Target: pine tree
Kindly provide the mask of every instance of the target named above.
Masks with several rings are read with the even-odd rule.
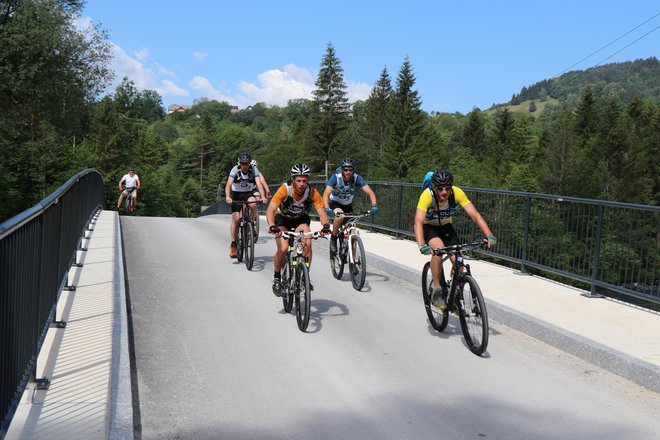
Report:
[[[580,102],[576,110],[575,130],[582,146],[586,146],[590,142],[592,137],[596,131],[598,122],[597,120],[596,97],[593,89],[590,85],[583,89]]]
[[[416,90],[414,90],[415,78],[409,58],[406,57],[398,74],[396,88],[392,95],[388,113],[388,125],[387,129],[384,156],[381,162],[383,166],[383,177],[392,178],[403,181],[408,176],[411,163],[420,157],[430,157],[431,153],[430,130],[425,114],[421,109],[421,101]]]
[[[372,89],[370,95],[365,104],[365,118],[361,132],[362,138],[364,139],[371,157],[380,157],[383,153],[387,124],[387,115],[392,89],[390,77],[387,68],[383,68],[379,78],[375,85]]]
[[[317,89],[313,91],[313,98],[310,118],[307,126],[308,140],[306,155],[315,163],[311,165],[322,166],[329,158],[331,153],[337,146],[340,133],[347,128],[350,105],[346,96],[346,86],[343,75],[343,69],[340,61],[336,56],[334,47],[329,43],[315,84]]]
[[[485,127],[480,109],[474,108],[467,116],[467,120],[462,130],[462,143],[477,160],[481,157],[482,153],[486,146],[485,144],[486,140]]]

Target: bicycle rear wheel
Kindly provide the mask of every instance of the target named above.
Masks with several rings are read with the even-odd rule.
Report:
[[[282,291],[281,295],[284,309],[286,313],[291,312],[293,304],[293,292],[292,285],[294,280],[294,276],[291,265],[288,260],[282,268],[281,277],[281,287]],[[287,254],[287,260],[289,257]]]
[[[237,233],[237,242],[236,240],[237,248],[237,259],[239,263],[243,261],[244,248],[243,241],[244,243],[243,230],[243,223],[244,222],[240,221],[239,222]]]
[[[486,350],[488,342],[489,328],[487,313],[485,304],[481,290],[475,279],[470,274],[464,274],[460,280],[458,286],[458,303],[462,298],[464,306],[459,315],[461,326],[467,345],[474,354],[480,355]]]
[[[296,316],[298,327],[302,332],[306,331],[310,319],[311,297],[309,275],[309,269],[304,261],[300,261],[296,267],[296,281],[294,284],[295,288]]]
[[[254,258],[254,246],[253,227],[251,221],[244,222],[243,237],[245,253],[244,256],[247,270],[251,270],[253,266]]]
[[[130,217],[133,213],[132,198],[130,194],[126,196],[125,203],[126,214]]]
[[[351,243],[351,248],[350,250],[352,258],[349,258],[349,271],[353,287],[359,291],[363,288],[366,277],[366,257],[363,244],[361,238],[357,235],[355,235],[350,239]]]
[[[432,305],[432,300],[431,296],[433,291],[433,282],[430,267],[430,262],[426,262],[422,272],[422,289],[424,305],[428,319],[434,329],[441,332],[445,329],[448,323],[449,314],[446,308],[443,312]]]
[[[334,255],[330,252],[330,263],[333,276],[337,279],[341,279],[344,271],[344,260],[340,257],[343,249],[342,244],[343,237],[337,237],[337,251]]]

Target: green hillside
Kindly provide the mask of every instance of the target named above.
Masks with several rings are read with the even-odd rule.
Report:
[[[555,100],[561,103],[574,104],[578,102],[581,91],[588,85],[592,87],[597,97],[609,97],[615,95],[624,103],[630,102],[636,96],[641,99],[650,99],[660,102],[660,63],[656,57],[621,63],[614,63],[592,68],[582,71],[571,71],[555,78],[543,80],[528,87],[523,87],[519,94],[514,94],[510,102],[503,105],[518,106],[535,101],[537,106],[541,103]]]

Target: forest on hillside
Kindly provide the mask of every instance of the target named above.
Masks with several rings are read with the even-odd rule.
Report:
[[[560,102],[537,115],[513,112],[503,106],[487,113],[477,108],[466,114],[428,113],[421,109],[422,98],[416,90],[413,63],[406,57],[393,78],[387,68],[380,70],[368,100],[348,103],[341,60],[331,43],[321,55],[315,93],[308,99],[291,100],[283,107],[258,104],[233,112],[229,103],[197,99],[190,110],[165,114],[161,97],[154,90],[139,90],[127,77],[111,94],[101,95],[112,78],[108,37],[100,27],[84,35],[72,25],[72,18],[80,11],[81,1],[0,1],[0,97],[4,105],[0,122],[0,222],[34,205],[80,170],[91,167],[100,170],[106,183],[108,209],[116,206],[118,181],[132,165],[142,181],[139,209],[140,215],[175,216],[197,216],[201,206],[217,202],[229,171],[242,151],[251,152],[272,188],[285,180],[292,162],[308,162],[318,180],[325,176],[326,163],[332,170],[345,155],[356,159],[359,173],[369,180],[420,182],[425,171],[443,168],[452,169],[458,185],[546,193],[657,205],[660,192],[658,162],[660,143],[660,112],[657,85],[658,61],[654,58],[628,63],[606,65],[592,70],[593,81],[572,71],[516,98],[521,99],[546,93]],[[656,81],[645,81],[649,68],[654,72]],[[626,77],[640,78],[621,85]]]

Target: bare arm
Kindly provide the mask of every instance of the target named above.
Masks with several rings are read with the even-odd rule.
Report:
[[[367,195],[370,199],[372,206],[377,204],[376,196],[372,189],[371,189],[369,185],[365,185],[362,189]]]
[[[270,190],[265,178],[262,173],[260,176],[260,180],[262,184],[266,195],[268,195],[269,192],[270,194]]]
[[[226,201],[229,205],[230,204],[232,203],[231,194],[231,184],[233,183],[234,179],[233,177],[229,177],[227,181],[225,189]]]
[[[330,203],[329,199],[329,195],[331,194],[333,188],[330,186],[326,186],[322,197],[323,197],[324,206],[328,208]]]
[[[475,223],[486,237],[492,237],[493,235],[487,223],[483,218],[476,208],[472,203],[470,203],[462,208],[465,210],[465,211]],[[489,239],[488,248],[492,247],[493,243]]]
[[[416,211],[414,221],[414,227],[415,239],[419,247],[425,244],[423,228],[423,224],[426,217],[426,211],[418,208]]]
[[[269,227],[275,225],[275,214],[278,208],[278,206],[275,202],[271,201],[267,209],[266,214],[267,223]]]

